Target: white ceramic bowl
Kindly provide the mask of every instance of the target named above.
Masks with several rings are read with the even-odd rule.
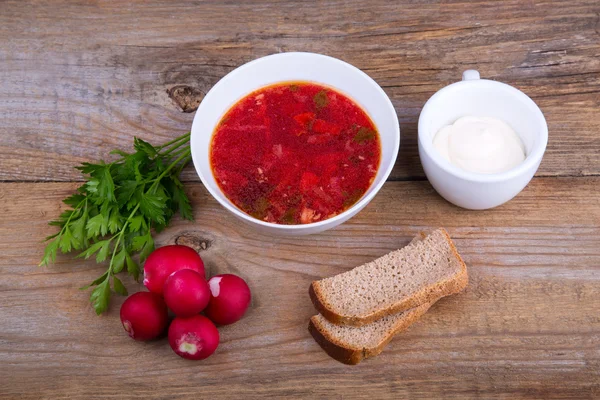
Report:
[[[548,139],[548,131],[546,121],[540,109],[527,95],[515,88],[506,84],[490,80],[480,79],[478,71],[468,70],[463,73],[463,80],[442,88],[427,101],[420,115],[418,125],[418,142],[420,159],[428,179],[437,192],[450,202],[464,208],[478,210],[496,207],[508,201],[518,194],[529,182],[537,170],[544,154]],[[464,116],[485,116],[498,118],[508,123],[519,136],[525,145],[526,153],[526,160],[514,168],[503,173],[491,174],[481,174],[464,171],[443,158],[433,146],[433,138],[440,128],[453,122]]]
[[[195,115],[191,131],[191,147],[194,166],[203,183],[212,196],[228,210],[242,220],[265,232],[276,234],[298,235],[316,233],[335,227],[352,217],[368,204],[385,182],[393,167],[399,150],[400,134],[398,119],[390,100],[377,83],[362,71],[347,63],[331,57],[312,53],[293,52],[271,55],[250,62],[239,67],[224,77],[206,94]],[[223,194],[215,180],[211,169],[209,155],[211,139],[216,125],[233,104],[251,92],[269,84],[287,81],[309,81],[326,85],[347,95],[363,108],[374,122],[380,134],[382,149],[380,166],[371,187],[356,204],[344,212],[332,218],[315,223],[299,225],[281,225],[258,220],[240,210]]]

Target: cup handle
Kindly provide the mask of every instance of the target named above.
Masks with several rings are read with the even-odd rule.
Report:
[[[478,80],[480,79],[480,75],[478,71],[476,70],[465,70],[462,75],[462,79],[463,81],[472,80]]]

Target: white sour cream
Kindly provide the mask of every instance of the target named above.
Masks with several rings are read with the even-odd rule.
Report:
[[[520,138],[511,127],[500,119],[489,117],[476,117],[466,116],[458,119],[451,125],[446,126],[439,130],[433,140],[433,145],[440,154],[452,164],[466,171],[485,174],[489,174],[505,172],[523,162],[525,158],[524,146]]]

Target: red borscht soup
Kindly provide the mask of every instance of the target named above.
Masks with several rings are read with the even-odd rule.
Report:
[[[228,199],[244,212],[263,221],[280,224],[306,224],[328,219],[346,210],[358,201],[369,188],[379,167],[381,150],[379,135],[374,124],[366,113],[352,100],[336,90],[317,84],[306,82],[289,82],[271,85],[251,93],[237,102],[222,118],[213,135],[210,153],[210,160],[214,176],[219,186]]]

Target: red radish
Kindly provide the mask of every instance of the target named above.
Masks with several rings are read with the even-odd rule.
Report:
[[[224,325],[231,324],[241,319],[250,304],[251,298],[251,293],[249,287],[243,279],[233,274],[223,274],[212,277],[208,282],[211,293],[211,297],[208,305],[205,311],[206,316],[217,324]]]
[[[149,291],[162,295],[163,293],[163,287],[166,280],[172,273],[184,269],[190,269],[200,273],[201,277],[205,277],[204,263],[196,251],[189,247],[180,245],[167,245],[159,248],[152,252],[147,259],[144,265],[144,278],[143,282]]]
[[[168,321],[168,309],[163,299],[159,296],[150,292],[138,292],[128,297],[122,305],[120,311],[120,317],[124,328],[132,339],[143,341],[151,340],[159,336],[166,328]]]
[[[198,360],[205,359],[214,353],[219,343],[219,332],[213,323],[207,318],[201,315],[195,315],[191,317],[176,317],[170,325],[168,335],[169,343],[172,349],[180,356],[187,359]]]
[[[184,317],[188,317],[199,313],[205,309],[210,299],[210,292],[208,284],[202,275],[195,271],[188,269],[184,269],[175,272],[166,279],[163,290],[164,298],[167,305],[177,316]]]

